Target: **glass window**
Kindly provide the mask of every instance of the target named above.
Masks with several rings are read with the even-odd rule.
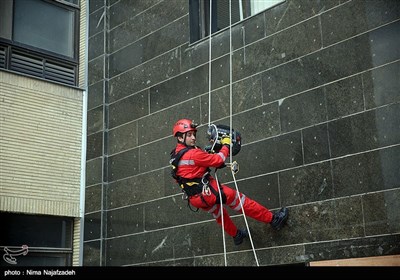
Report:
[[[2,68],[61,83],[76,86],[78,81],[79,47],[79,0],[0,0],[0,68]]]
[[[0,216],[2,223],[2,229],[0,232],[0,251],[3,252],[1,265],[7,265],[30,266],[36,265],[45,266],[62,266],[71,265],[72,260],[73,232],[73,219],[66,217],[49,216],[6,213],[2,212]]]
[[[190,39],[192,43],[208,36],[210,32],[210,2],[211,4],[211,14],[212,18],[211,25],[211,34],[229,26],[230,19],[233,25],[234,24],[247,18],[263,11],[285,1],[286,0],[209,0],[190,0],[189,4],[190,6]],[[229,7],[229,2],[232,5],[230,14]]]
[[[32,46],[69,57],[74,58],[74,43],[75,15],[74,11],[55,5],[50,5],[46,2],[39,0],[32,0],[28,1],[24,0],[14,0],[13,35],[13,40],[17,42]]]

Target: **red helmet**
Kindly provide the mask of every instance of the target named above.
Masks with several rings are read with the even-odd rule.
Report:
[[[185,133],[189,131],[197,131],[197,125],[192,122],[191,120],[187,119],[181,119],[176,122],[173,128],[173,136],[175,137],[178,132],[183,133]]]

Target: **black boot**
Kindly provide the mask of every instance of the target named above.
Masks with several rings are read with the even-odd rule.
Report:
[[[235,236],[234,237],[234,243],[235,245],[239,245],[243,242],[244,238],[246,238],[248,235],[247,229],[238,229],[238,230]]]
[[[270,223],[273,229],[278,231],[279,230],[283,227],[286,222],[288,218],[289,212],[287,208],[285,206],[278,211],[273,214],[273,217],[271,223]]]

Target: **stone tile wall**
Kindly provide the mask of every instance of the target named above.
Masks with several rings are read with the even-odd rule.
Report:
[[[307,263],[311,261],[396,254],[400,254],[400,91],[400,2],[396,0],[376,1],[352,0],[289,0],[232,27],[232,32],[224,31],[212,36],[212,78],[209,82],[209,39],[189,45],[189,5],[187,0],[90,0],[89,31],[89,92],[84,265],[120,266],[125,265],[224,265],[222,230],[208,213],[190,211],[169,174],[169,153],[176,143],[171,134],[173,123],[180,118],[194,119],[199,125],[198,144],[204,147],[209,116],[213,123],[230,124],[230,35],[232,40],[232,124],[243,136],[242,151],[234,158],[240,163],[240,170],[236,177],[239,189],[272,210],[286,205],[291,210],[288,225],[281,232],[273,232],[268,226],[247,218],[260,265]],[[249,240],[237,248],[227,236],[226,244],[228,265],[257,265]],[[234,188],[234,183],[229,170],[219,170],[219,179]],[[238,226],[246,225],[242,215],[230,212]]]

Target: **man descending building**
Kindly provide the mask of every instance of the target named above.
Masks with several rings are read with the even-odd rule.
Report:
[[[220,205],[220,201],[234,210],[241,213],[241,202],[246,215],[259,221],[270,224],[274,230],[280,230],[285,224],[288,218],[288,210],[285,206],[275,213],[241,193],[234,190],[228,186],[219,184],[221,192],[221,199],[219,194],[217,181],[214,177],[210,175],[210,167],[219,168],[225,165],[225,160],[229,156],[232,140],[230,134],[220,139],[221,148],[215,153],[209,153],[196,146],[196,135],[197,129],[195,124],[190,120],[186,119],[182,119],[177,121],[173,128],[173,136],[177,138],[177,143],[175,148],[171,153],[171,165],[173,169],[172,175],[187,195],[190,205],[212,213],[218,224],[222,224],[221,211],[223,211],[224,225],[224,229],[228,235],[232,236],[235,245],[241,244],[244,238],[248,236],[247,230],[243,229],[237,229],[226,209]]]

